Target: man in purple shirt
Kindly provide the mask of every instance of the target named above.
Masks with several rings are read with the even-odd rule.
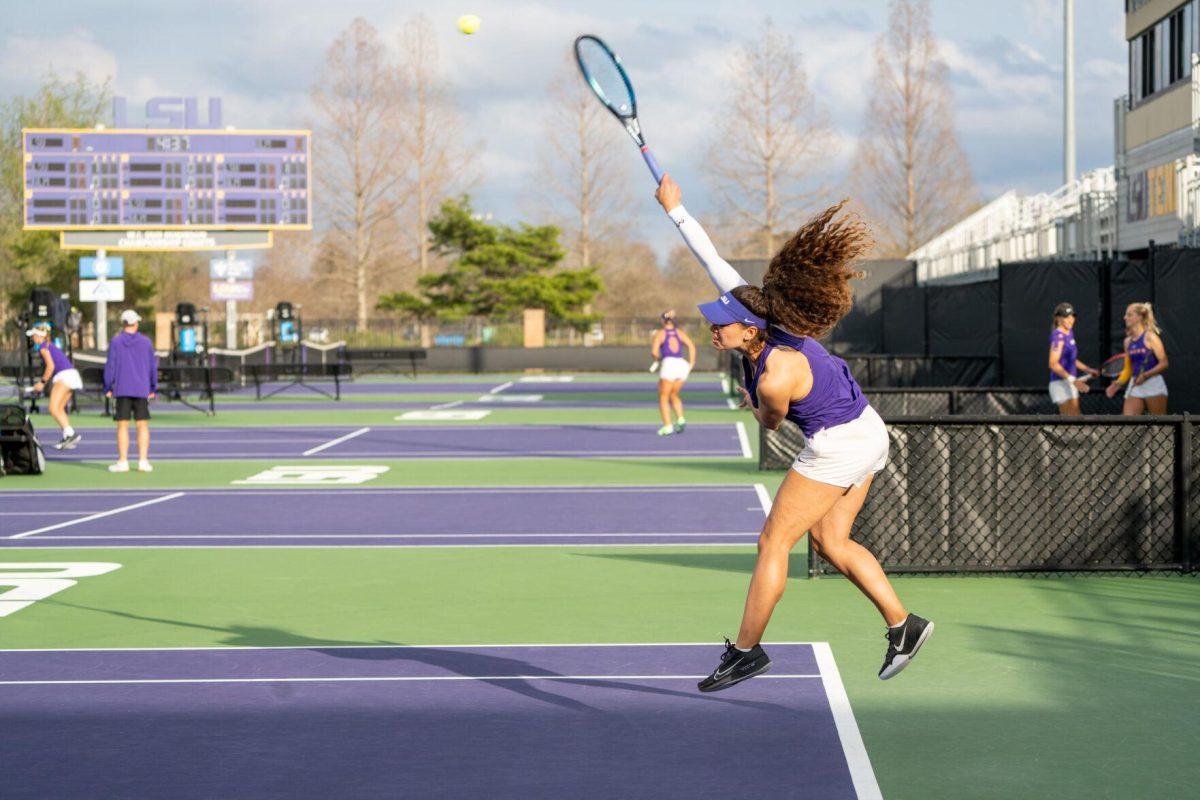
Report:
[[[141,317],[132,309],[126,309],[120,316],[124,329],[110,341],[103,384],[106,398],[115,398],[116,406],[114,418],[117,422],[118,461],[108,467],[110,472],[128,472],[129,422],[131,417],[136,421],[139,472],[152,472],[152,466],[148,459],[150,438],[149,429],[149,401],[157,395],[157,359],[150,339],[137,331]]]

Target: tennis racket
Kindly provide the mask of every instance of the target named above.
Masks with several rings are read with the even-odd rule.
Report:
[[[656,182],[661,183],[663,173],[645,142],[637,115],[636,97],[630,80],[617,55],[598,37],[591,35],[581,35],[575,41],[574,46],[577,63],[584,78],[602,104],[617,118],[640,149],[642,155]]]
[[[1126,376],[1126,371],[1129,370],[1129,363],[1127,357],[1124,353],[1120,353],[1109,358],[1103,363],[1100,369],[1101,377],[1116,380]]]
[[[655,373],[659,369],[660,365],[660,360],[654,360],[650,366],[648,372]]]

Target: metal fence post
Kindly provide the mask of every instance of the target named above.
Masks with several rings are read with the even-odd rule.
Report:
[[[1175,516],[1182,569],[1190,573],[1196,560],[1197,537],[1192,530],[1192,525],[1190,503],[1192,459],[1192,422],[1189,414],[1184,413],[1182,422],[1176,424],[1175,461]]]

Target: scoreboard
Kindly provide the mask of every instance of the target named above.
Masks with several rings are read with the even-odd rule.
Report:
[[[24,228],[29,229],[80,230],[264,229],[311,229],[311,133],[302,131],[25,129],[23,133],[24,161]]]

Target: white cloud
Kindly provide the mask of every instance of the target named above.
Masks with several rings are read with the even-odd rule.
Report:
[[[52,72],[63,78],[69,78],[80,72],[90,81],[98,83],[117,76],[118,61],[116,54],[100,43],[91,32],[84,28],[76,28],[66,33],[54,36],[39,36],[25,32],[9,34],[0,45],[0,92],[11,95],[26,92],[37,87],[45,76]]]

